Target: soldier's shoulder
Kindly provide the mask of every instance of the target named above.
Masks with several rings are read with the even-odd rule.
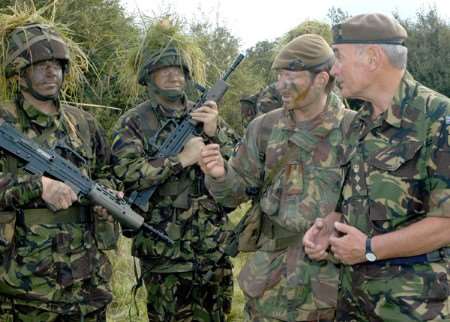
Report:
[[[150,101],[145,101],[126,111],[119,119],[123,122],[130,119],[143,117],[143,115],[150,112],[153,108],[153,106]]]
[[[438,117],[444,115],[448,115],[450,112],[450,98],[440,93],[421,84],[417,88],[417,94],[416,99],[420,102],[424,109],[423,112],[427,113],[427,117]]]
[[[256,117],[253,121],[251,122],[264,124],[271,125],[278,121],[279,119],[283,117],[284,113],[284,109],[282,108],[278,108],[263,114]]]
[[[72,118],[73,119],[79,121],[85,120],[87,121],[91,121],[95,120],[95,117],[90,113],[74,106],[66,104],[62,104],[61,106],[63,109],[65,114]]]
[[[11,101],[2,101],[4,102],[0,102],[0,117],[4,119],[8,122],[13,123],[17,122],[18,118],[17,109],[15,104]]]
[[[248,127],[251,128],[258,128],[261,130],[265,129],[266,130],[271,129],[275,123],[276,124],[284,115],[284,109],[282,108],[278,108],[276,109],[258,116],[249,123]]]
[[[284,108],[280,108],[261,115],[252,120],[247,128],[247,132],[249,136],[256,140],[259,151],[265,151],[269,138],[273,130],[278,122],[284,118]]]

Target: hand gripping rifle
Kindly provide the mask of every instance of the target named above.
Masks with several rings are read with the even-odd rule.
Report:
[[[234,61],[222,78],[216,81],[212,88],[208,90],[205,89],[200,86],[203,92],[202,96],[197,101],[193,107],[185,114],[180,122],[176,124],[175,128],[160,146],[155,148],[158,152],[153,156],[156,158],[166,158],[177,155],[192,135],[200,135],[202,131],[198,126],[197,122],[191,118],[189,112],[202,106],[207,101],[213,101],[218,102],[225,94],[229,87],[226,81],[243,59],[244,55],[240,54]],[[139,191],[135,191],[129,196],[129,201],[143,211],[147,212],[149,208],[149,201],[159,185],[155,184],[145,190]],[[172,121],[168,121],[150,140],[150,144],[154,145],[162,130]]]
[[[92,201],[92,203],[99,205],[107,209],[110,214],[124,226],[136,230],[142,229],[145,232],[155,235],[170,245],[174,243],[169,237],[144,222],[144,218],[140,215],[132,210],[129,204],[124,199],[119,199],[116,195],[83,174],[75,165],[63,158],[54,151],[45,148],[25,137],[4,120],[0,118],[0,148],[4,150],[16,158],[21,160],[26,163],[24,169],[31,174],[45,175],[60,181],[66,184],[78,195],[83,195]]]

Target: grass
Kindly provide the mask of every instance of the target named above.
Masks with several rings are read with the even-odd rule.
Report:
[[[131,240],[121,236],[118,249],[109,253],[113,268],[112,286],[114,299],[108,309],[107,322],[147,322],[145,299],[146,295],[143,287],[138,290],[136,297],[136,302],[134,302],[132,288],[135,283],[134,262],[133,258],[130,254]],[[244,297],[237,283],[236,277],[245,262],[246,254],[241,254],[232,260],[234,267],[234,291],[232,311],[228,318],[229,322],[243,322],[243,317]],[[246,205],[234,211],[230,216],[230,225],[235,225],[240,219],[248,205]]]

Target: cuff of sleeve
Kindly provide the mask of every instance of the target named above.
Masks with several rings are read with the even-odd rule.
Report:
[[[224,135],[224,132],[220,124],[217,124],[217,127],[215,135],[211,137],[208,136],[208,138],[211,143],[219,144],[226,142],[227,138],[225,133]]]
[[[435,190],[431,192],[430,199],[430,209],[426,216],[431,217],[445,217],[450,218],[450,189],[445,189],[441,190]]]
[[[173,157],[170,157],[166,159],[166,165],[170,170],[173,173],[171,174],[175,174],[175,175],[179,173],[183,170],[183,167],[177,156]]]
[[[208,175],[205,176],[205,184],[208,190],[214,195],[214,192],[219,192],[229,188],[232,183],[230,171],[230,169],[225,161],[225,175],[220,181],[215,178]]]
[[[19,207],[27,204],[32,201],[41,197],[43,190],[42,184],[41,175],[32,175],[29,181],[23,183],[21,183],[27,187],[23,190],[25,190],[20,199],[19,203]],[[27,197],[25,198],[21,198],[25,196]]]

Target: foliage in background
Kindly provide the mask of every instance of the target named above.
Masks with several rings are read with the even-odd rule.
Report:
[[[16,78],[12,77],[5,79],[5,71],[9,58],[9,46],[12,46],[10,35],[16,28],[32,23],[37,23],[48,27],[57,32],[64,41],[69,49],[70,71],[65,77],[65,82],[62,91],[64,97],[69,97],[83,93],[82,85],[85,84],[84,71],[87,70],[89,63],[87,56],[76,42],[71,39],[70,32],[65,25],[55,22],[55,7],[52,3],[38,9],[31,3],[21,3],[10,7],[2,8],[0,15],[0,99],[5,100],[11,99],[18,86],[18,82]]]
[[[129,49],[138,45],[147,26],[161,16],[174,13],[162,12],[150,17],[132,17],[126,13],[119,0],[34,0],[36,8],[55,3],[55,9],[48,12],[47,19],[54,17],[55,22],[67,24],[72,31],[70,36],[86,53],[93,67],[85,74],[90,85],[84,87],[82,93],[77,97],[78,101],[117,107],[124,110],[133,106],[144,99],[145,93],[142,87],[139,93],[133,93],[130,86],[123,86],[123,67],[129,54]],[[397,17],[407,29],[409,36],[407,43],[409,51],[408,68],[416,79],[450,97],[450,26],[450,22],[439,15],[436,8],[418,11],[416,19],[403,20],[397,13]],[[329,24],[316,21],[306,21],[275,40],[262,40],[246,50],[246,58],[230,79],[231,87],[219,105],[221,115],[239,132],[243,132],[239,108],[239,100],[241,96],[253,94],[275,79],[270,67],[275,54],[283,44],[300,34],[307,32],[320,32],[328,41],[329,33]],[[205,62],[206,81],[201,85],[211,86],[239,53],[239,39],[225,26],[218,22],[211,22],[206,14],[196,16],[196,21],[188,21],[183,17],[173,16],[181,21],[185,32],[196,40],[207,58]],[[114,301],[109,310],[108,321],[147,321],[145,314],[145,294],[142,289],[138,292],[137,302],[140,313],[139,318],[135,311],[131,291],[134,281],[133,261],[130,255],[128,240],[122,240],[121,245],[116,254],[112,253],[114,272],[113,284],[114,292]],[[87,108],[94,114],[108,131],[116,121],[120,113],[104,108]],[[236,283],[233,310],[229,320],[234,322],[242,320],[243,297]],[[330,25],[338,23],[349,17],[348,13],[342,9],[333,7],[328,12]],[[234,260],[236,276],[246,256],[242,255]],[[16,4],[16,0],[0,0],[0,9]],[[235,212],[234,217],[238,219],[243,213],[241,209]],[[17,3],[31,3],[31,0],[18,0]],[[193,93],[192,100],[197,96]]]
[[[428,10],[423,9],[417,12],[415,20],[403,20],[399,17],[397,17],[405,27],[408,33],[408,38],[406,42],[408,49],[408,69],[414,77],[425,85],[447,96],[450,96],[450,24],[439,15],[436,8],[432,8]]]
[[[54,6],[54,11],[47,12],[47,19],[53,14],[55,22],[67,25],[71,31],[70,38],[79,45],[89,58],[91,65],[89,70],[84,74],[89,83],[75,100],[79,102],[99,104],[123,109],[127,106],[129,94],[119,85],[118,77],[121,73],[121,66],[130,45],[136,42],[139,37],[139,29],[136,25],[133,18],[127,15],[119,0],[0,0],[0,8],[25,4],[29,5],[34,3],[37,9],[47,5]],[[86,109],[95,114],[104,127],[108,129],[113,125],[119,114],[118,112],[104,108],[90,107]]]
[[[184,33],[183,29],[185,29],[183,21],[176,16],[170,15],[157,18],[154,18],[145,30],[142,38],[134,44],[134,47],[130,48],[127,63],[122,70],[124,75],[123,79],[125,80],[124,84],[126,88],[136,88],[135,92],[139,93],[138,75],[151,56],[161,54],[169,48],[176,48],[182,57],[188,68],[191,80],[202,83],[205,83],[205,69],[206,59],[204,53],[194,38]]]

